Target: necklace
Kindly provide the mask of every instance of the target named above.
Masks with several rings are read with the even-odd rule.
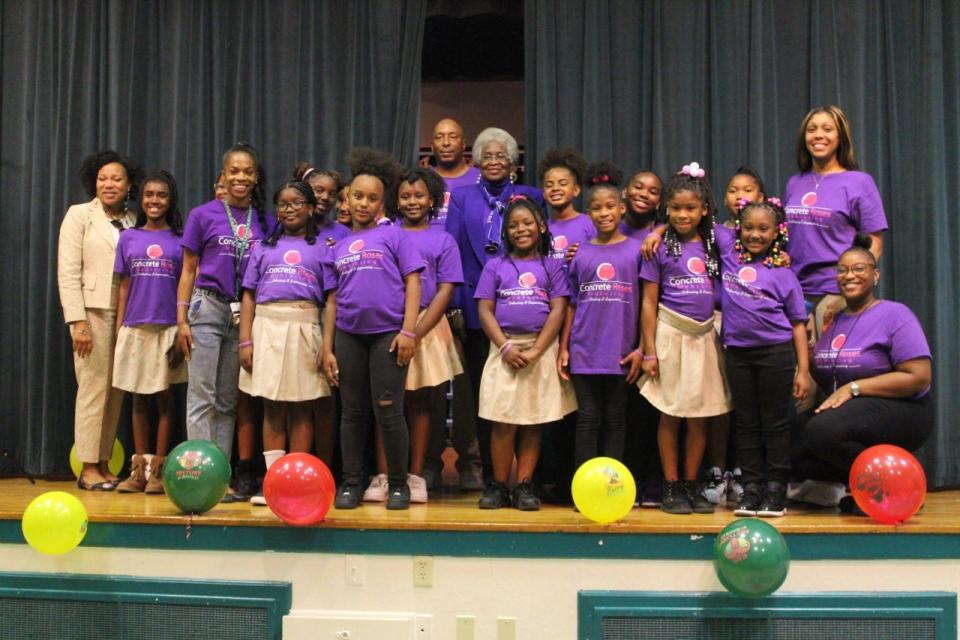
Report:
[[[812,172],[812,176],[815,184],[815,191],[818,191],[823,181],[827,174],[817,174],[816,172]]]
[[[840,354],[841,354],[843,345],[840,345],[834,354],[830,369],[833,386],[833,392],[837,392],[838,384],[837,367]],[[870,309],[880,302],[880,299],[875,299],[857,314],[849,330],[845,335],[844,345],[851,335],[852,335],[861,317]],[[830,338],[828,345],[832,350],[833,344],[836,337],[837,330],[839,323],[839,317],[833,321]]]

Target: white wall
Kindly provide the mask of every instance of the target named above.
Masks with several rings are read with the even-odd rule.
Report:
[[[460,640],[456,633],[456,616],[475,615],[475,640],[497,640],[497,617],[516,617],[516,640],[575,640],[577,623],[577,591],[585,589],[602,590],[722,591],[709,561],[543,560],[436,557],[434,561],[433,588],[413,587],[413,559],[408,556],[360,556],[359,563],[363,586],[347,586],[347,563],[358,564],[355,557],[318,553],[222,552],[80,548],[62,557],[44,557],[25,545],[0,545],[0,572],[61,572],[197,579],[290,581],[293,585],[293,610],[285,625],[284,640],[337,640],[337,631],[350,630],[347,640]],[[794,561],[782,591],[960,591],[960,560],[904,561]],[[379,612],[390,619],[382,624],[349,618],[377,617]],[[309,619],[314,616],[340,618],[333,622]]]

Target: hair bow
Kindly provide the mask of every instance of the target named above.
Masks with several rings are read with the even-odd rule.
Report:
[[[512,203],[516,201],[529,201],[529,199],[526,195],[522,194],[515,194],[511,196],[510,195],[509,202]]]
[[[747,207],[748,205],[752,204],[752,201],[746,198],[742,197],[737,199],[736,204],[737,211],[741,211]]]
[[[702,178],[705,176],[705,172],[696,161],[691,163],[683,166],[679,173],[682,174],[687,175],[693,178]]]
[[[598,176],[594,176],[591,180],[592,184],[606,183],[610,183],[610,178],[608,174],[603,174]]]
[[[782,203],[780,199],[774,196],[771,196],[766,199],[767,202],[782,209],[783,207]]]

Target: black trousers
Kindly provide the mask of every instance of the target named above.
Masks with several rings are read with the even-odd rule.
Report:
[[[743,485],[773,481],[786,484],[790,473],[790,423],[795,411],[792,393],[796,364],[794,347],[792,342],[753,348],[727,347],[725,353],[727,378],[733,399],[737,439],[737,461],[741,469]]]
[[[575,464],[578,468],[582,463],[599,455],[610,457],[622,461],[624,452],[626,413],[628,387],[622,375],[599,375],[573,374],[572,379],[578,405],[575,438]]]
[[[878,444],[893,444],[912,452],[921,447],[931,434],[933,426],[933,403],[929,394],[921,399],[895,399],[871,397],[853,398],[839,407],[815,414],[800,427],[792,461],[794,473],[800,478],[848,483],[850,467],[858,455],[868,448]]]

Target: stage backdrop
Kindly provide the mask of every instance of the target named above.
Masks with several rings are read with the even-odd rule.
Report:
[[[960,399],[958,290],[960,286],[958,191],[960,168],[960,5],[951,0],[743,1],[526,0],[527,158],[536,158],[553,145],[581,147],[588,159],[610,158],[628,171],[649,166],[663,177],[693,159],[705,166],[719,195],[736,166],[749,162],[761,172],[769,195],[780,195],[789,176],[796,172],[795,139],[802,118],[813,105],[839,104],[851,119],[858,161],[880,186],[890,224],[882,264],[883,296],[909,305],[920,318],[933,350],[937,428],[922,456],[932,485],[960,485]]]
[[[241,139],[259,148],[268,173],[268,191],[288,176],[298,159],[344,170],[346,153],[356,144],[387,148],[408,163],[416,160],[422,39],[427,1],[205,0],[66,0],[55,2],[0,0],[0,108],[2,115],[0,170],[0,235],[9,239],[0,254],[4,294],[0,314],[3,338],[0,342],[0,443],[30,471],[44,474],[69,472],[66,455],[72,441],[75,382],[69,342],[60,307],[56,283],[56,249],[59,226],[68,205],[87,200],[76,174],[82,158],[96,148],[113,147],[141,161],[148,168],[168,168],[178,178],[183,212],[211,198],[222,150]]]

